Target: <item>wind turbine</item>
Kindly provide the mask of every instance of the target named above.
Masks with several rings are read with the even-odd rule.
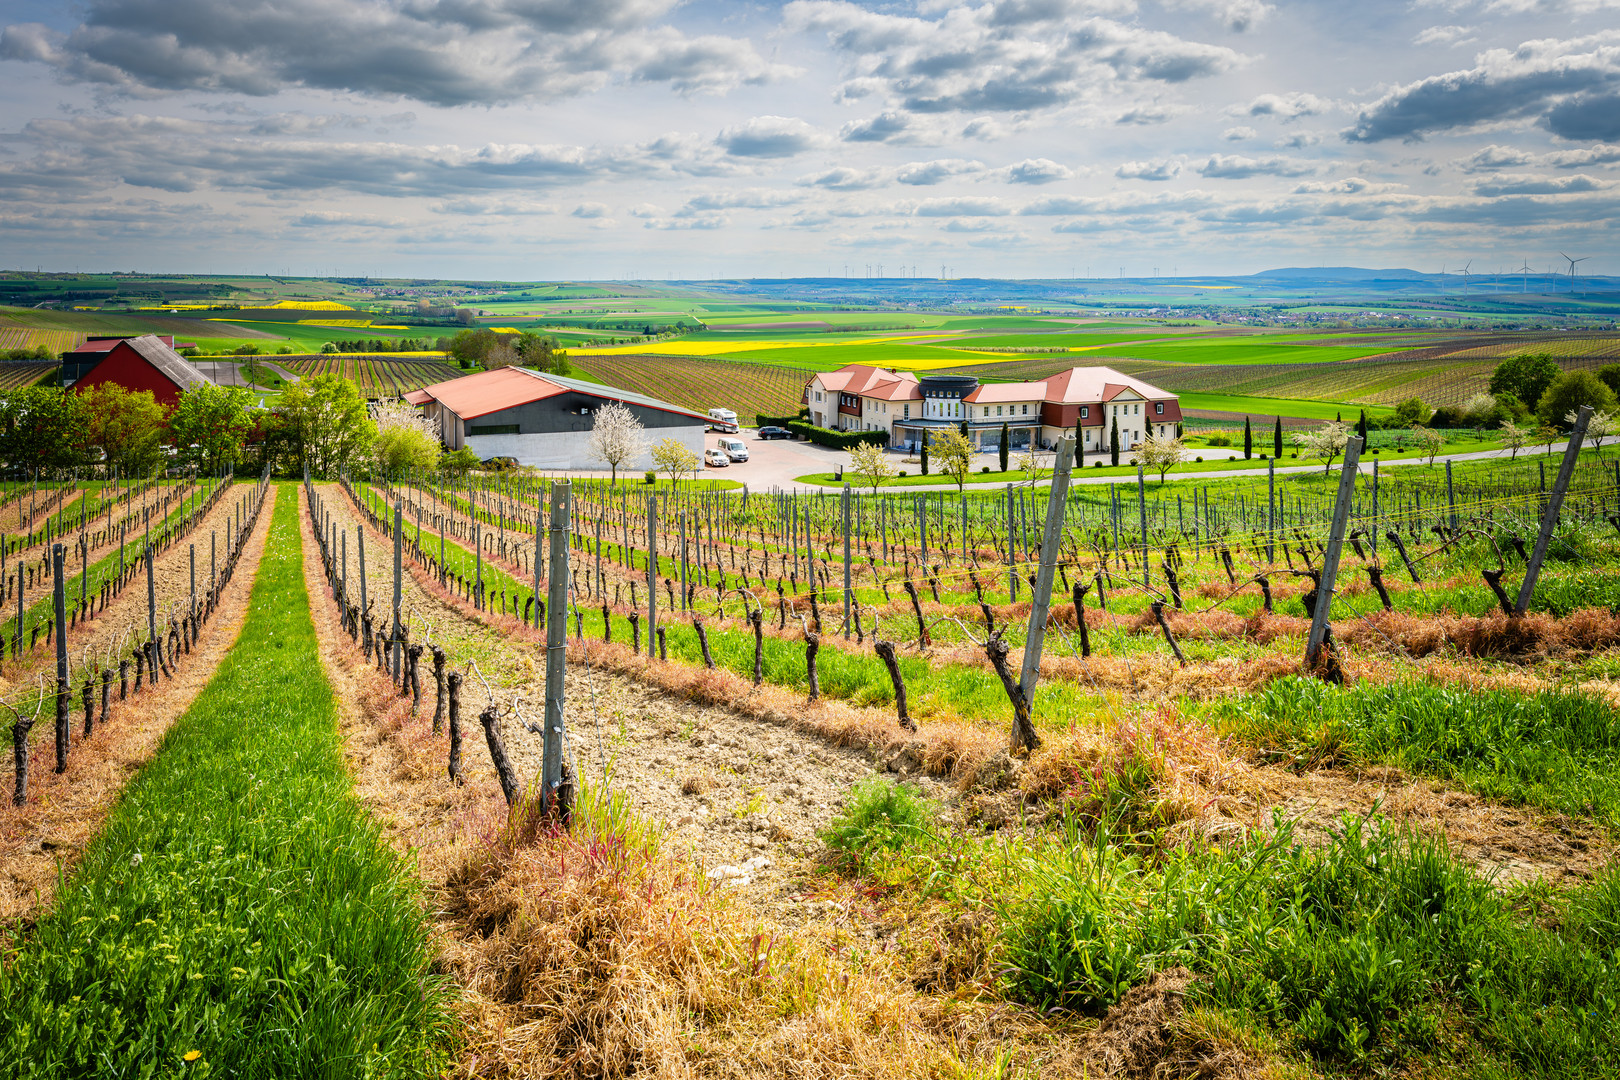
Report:
[[[1464,278],[1464,287],[1465,299],[1469,291],[1471,259],[1465,265],[1460,272]]]
[[[1528,265],[1527,261],[1524,261],[1517,272],[1521,273],[1521,293],[1527,293],[1527,274],[1533,270]]]
[[[1576,265],[1582,261],[1586,261],[1591,257],[1584,257],[1577,259],[1571,258],[1560,251],[1559,255],[1569,262],[1569,271],[1571,283],[1571,292],[1575,292]]]

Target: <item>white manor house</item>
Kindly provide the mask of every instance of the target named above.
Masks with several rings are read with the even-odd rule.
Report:
[[[891,447],[913,449],[921,445],[928,432],[967,425],[969,436],[980,449],[998,446],[1005,423],[1011,447],[1049,447],[1081,428],[1086,454],[1108,450],[1110,426],[1118,424],[1121,450],[1135,447],[1148,438],[1172,438],[1182,417],[1178,396],[1107,367],[1071,368],[1038,381],[982,384],[973,376],[942,374],[918,376],[912,373],[856,364],[813,376],[806,384],[803,400],[813,425],[842,431],[888,431]]]

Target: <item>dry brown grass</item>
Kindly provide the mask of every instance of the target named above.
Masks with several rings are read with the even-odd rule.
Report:
[[[1343,620],[1334,630],[1341,640],[1375,650],[1400,652],[1419,658],[1452,649],[1466,657],[1493,659],[1533,659],[1578,652],[1591,652],[1620,645],[1620,617],[1601,608],[1582,609],[1561,617],[1535,611],[1512,618],[1498,611],[1483,617],[1436,615],[1413,616],[1397,612],[1376,612],[1360,620]]]

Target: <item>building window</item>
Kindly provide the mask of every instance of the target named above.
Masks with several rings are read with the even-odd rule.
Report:
[[[910,411],[910,404],[904,405],[903,418],[909,419]]]
[[[1156,414],[1162,415],[1164,410],[1164,406],[1162,402],[1158,403],[1155,403],[1155,410]]]
[[[496,425],[468,426],[466,430],[466,436],[509,435],[514,435],[519,433],[518,425],[514,424],[507,425]]]
[[[1081,406],[1079,414],[1081,418],[1089,418],[1089,406]]]
[[[1003,406],[998,405],[996,409],[996,415],[999,416],[1003,415]]]
[[[815,395],[815,399],[818,403],[823,401],[823,396],[822,392],[818,390]]]
[[[1140,415],[1140,404],[1134,405],[1134,410],[1133,415]]]
[[[1022,415],[1028,415],[1029,410],[1029,406],[1026,404],[1022,406]]]

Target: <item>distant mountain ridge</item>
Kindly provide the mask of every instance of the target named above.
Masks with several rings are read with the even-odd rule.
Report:
[[[1257,278],[1301,278],[1351,280],[1425,279],[1433,275],[1405,268],[1372,269],[1355,267],[1289,267],[1258,272],[1251,276]]]

